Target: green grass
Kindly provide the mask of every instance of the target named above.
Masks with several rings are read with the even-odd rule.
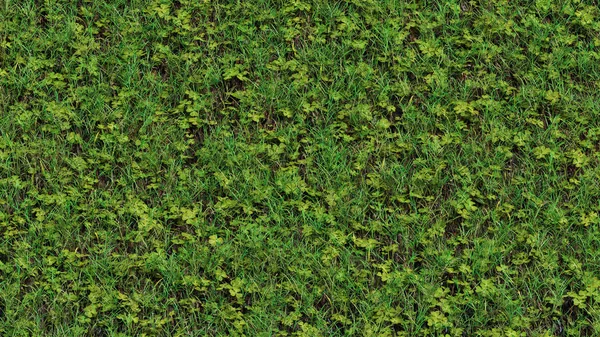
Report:
[[[0,8],[0,336],[599,336],[600,326],[600,10],[596,1],[563,0],[511,1],[406,0],[296,1],[92,1],[2,1]]]

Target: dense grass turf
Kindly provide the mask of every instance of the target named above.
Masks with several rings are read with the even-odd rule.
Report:
[[[600,12],[595,1],[563,0],[511,1],[409,0],[295,1],[123,1],[2,1],[0,10],[0,336],[600,336]]]

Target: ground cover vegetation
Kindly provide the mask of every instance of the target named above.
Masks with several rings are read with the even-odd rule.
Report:
[[[600,11],[596,1],[561,0],[513,1],[504,0],[200,1],[191,0],[31,1],[0,1],[0,336],[600,336],[600,166]]]

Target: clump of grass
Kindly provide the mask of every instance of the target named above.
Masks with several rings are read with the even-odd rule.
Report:
[[[3,1],[0,12],[0,335],[7,336],[592,336],[600,334],[599,148],[600,12],[590,1],[291,1],[114,1]]]

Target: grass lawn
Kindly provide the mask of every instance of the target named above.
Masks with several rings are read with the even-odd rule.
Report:
[[[415,0],[152,0],[35,0],[0,0],[0,336],[457,336],[600,336],[600,9],[597,1],[585,0]]]

